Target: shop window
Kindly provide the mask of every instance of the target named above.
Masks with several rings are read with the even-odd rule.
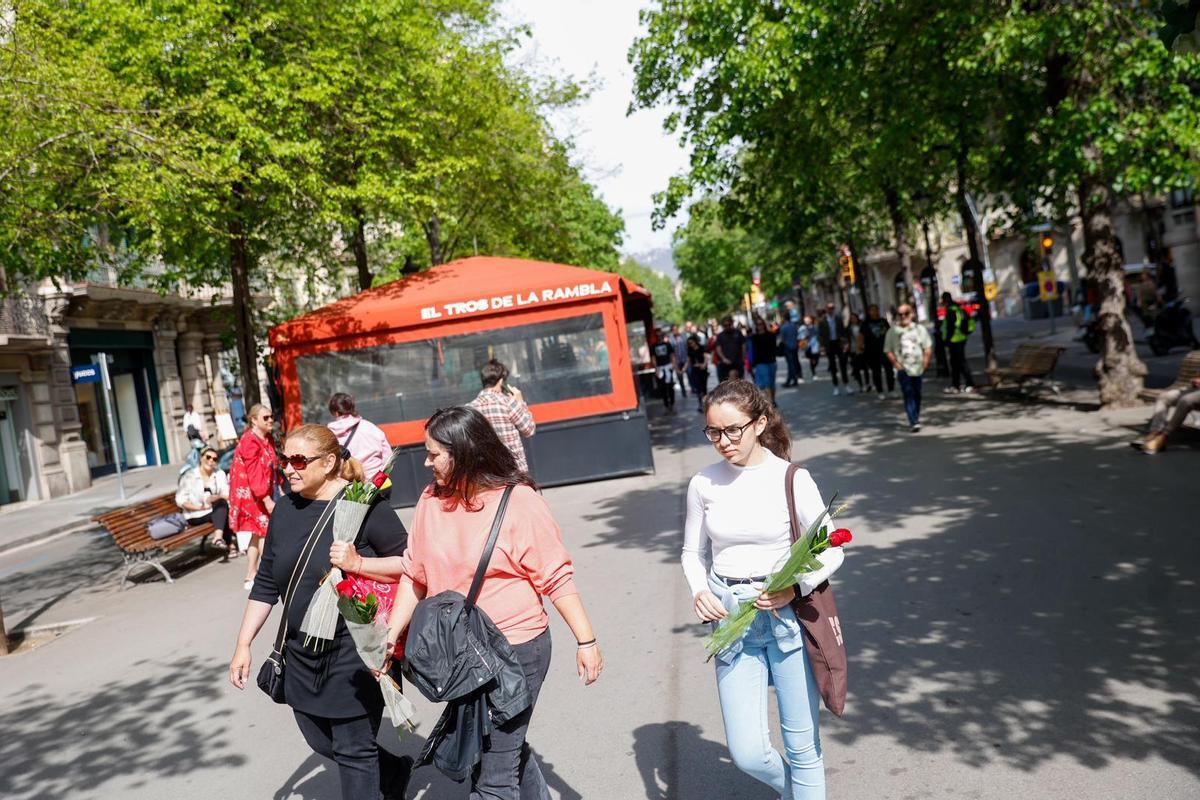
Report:
[[[529,404],[553,402],[613,393],[602,314],[597,313],[520,326],[351,350],[327,352],[295,359],[304,421],[328,422],[327,400],[334,392],[347,392],[356,398],[357,407],[362,416],[378,424],[423,420],[438,408],[469,403],[480,391],[479,368],[491,357],[508,365],[511,383],[520,388]]]

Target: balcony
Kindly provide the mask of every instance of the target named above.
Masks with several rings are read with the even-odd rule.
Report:
[[[15,340],[30,340],[48,342],[51,336],[49,321],[43,303],[40,298],[24,296],[0,298],[0,344],[7,344]]]

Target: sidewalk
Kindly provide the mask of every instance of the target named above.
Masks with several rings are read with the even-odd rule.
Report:
[[[177,483],[179,464],[139,468],[123,475],[126,499],[121,501],[115,474],[99,478],[88,489],[58,498],[24,504],[9,511],[0,506],[0,553],[52,535],[92,524],[91,517],[173,490]]]

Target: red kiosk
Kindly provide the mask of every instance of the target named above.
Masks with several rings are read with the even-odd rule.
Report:
[[[480,390],[479,367],[493,357],[508,365],[512,384],[521,388],[537,422],[537,433],[524,443],[532,473],[541,485],[554,485],[654,471],[648,429],[635,384],[629,341],[644,341],[652,316],[649,292],[617,275],[553,263],[494,257],[474,257],[453,262],[362,292],[278,325],[270,331],[283,399],[286,426],[328,421],[327,399],[338,390],[355,395],[359,412],[382,428],[393,445],[404,445],[393,475],[392,504],[411,505],[431,478],[424,466],[423,423],[437,408],[468,403]]]

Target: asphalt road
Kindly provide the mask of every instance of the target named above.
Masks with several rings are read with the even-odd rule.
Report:
[[[1125,446],[1135,416],[1087,414],[1067,408],[942,396],[932,385],[921,435],[907,433],[899,404],[862,396],[833,398],[825,381],[780,393],[781,404],[796,436],[794,457],[808,466],[825,495],[836,491],[854,504],[844,520],[856,536],[836,585],[851,661],[850,696],[845,718],[820,717],[830,797],[838,800],[1140,798],[1187,800],[1200,796],[1200,679],[1194,667],[1200,635],[1200,540],[1191,534],[1197,514],[1195,438],[1152,459]],[[145,798],[334,798],[333,774],[304,745],[286,708],[272,705],[254,689],[239,695],[223,678],[244,601],[239,564],[202,563],[168,586],[155,578],[118,593],[102,539],[75,536],[0,557],[0,586],[12,618],[40,609],[39,623],[93,616],[97,619],[31,651],[0,660],[0,798]],[[584,688],[574,676],[571,639],[555,620],[556,655],[529,736],[558,800],[775,800],[769,791],[740,773],[728,760],[713,680],[678,561],[686,480],[714,458],[686,401],[676,417],[654,417],[656,474],[548,490],[546,495],[563,529],[609,666],[599,684]],[[412,798],[466,798],[466,790],[427,768],[417,772]],[[412,753],[423,741],[417,734],[391,746]],[[417,699],[426,731],[438,710]]]

